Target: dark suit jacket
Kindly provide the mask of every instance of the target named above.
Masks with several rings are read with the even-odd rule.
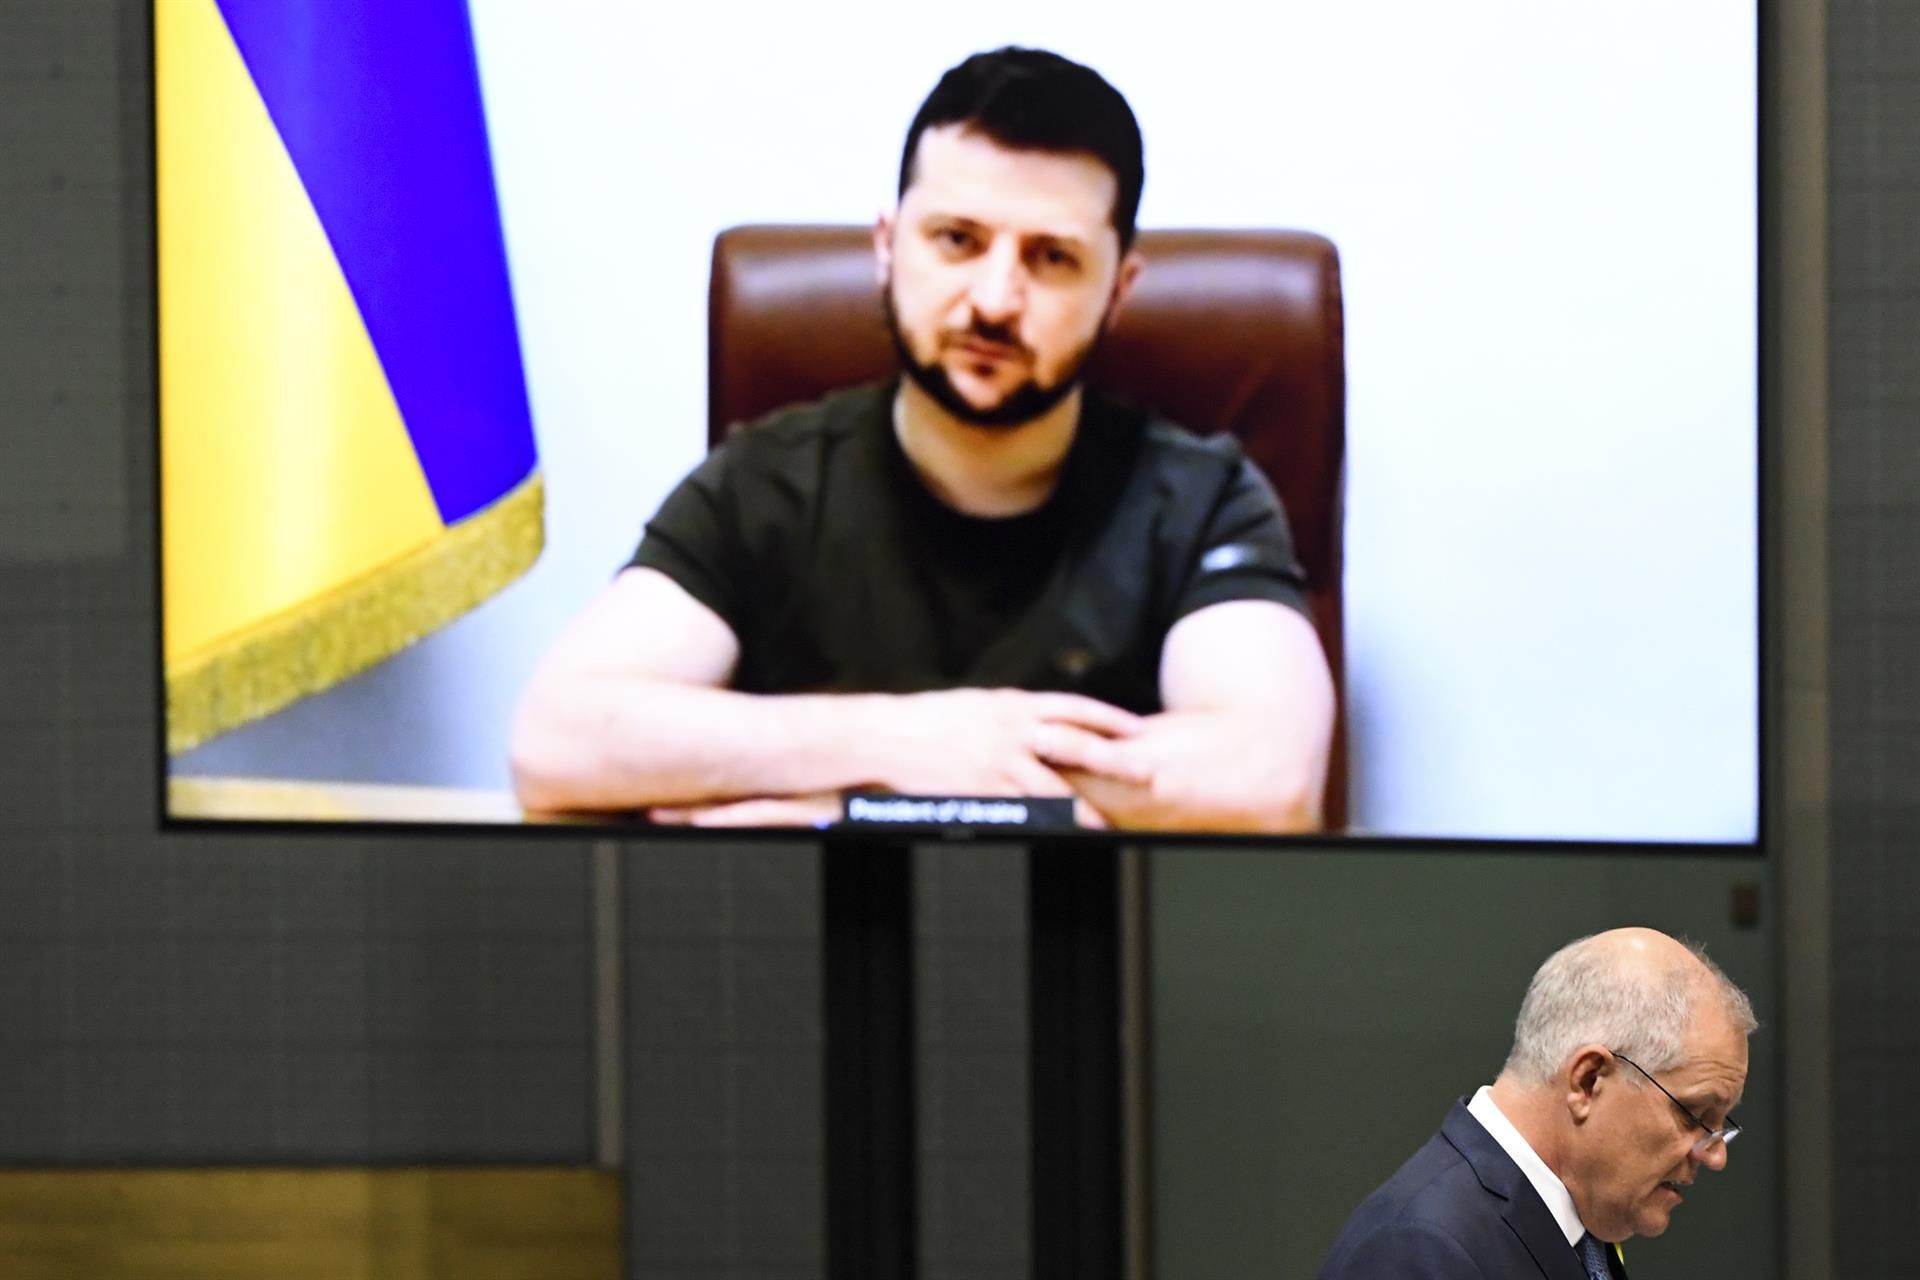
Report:
[[[1543,1201],[1517,1165],[1460,1102],[1455,1104],[1438,1133],[1355,1211],[1318,1272],[1322,1280],[1587,1280],[1584,1266]]]

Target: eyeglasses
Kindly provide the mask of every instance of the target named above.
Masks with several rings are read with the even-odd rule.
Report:
[[[1609,1049],[1613,1055],[1636,1069],[1658,1088],[1688,1120],[1692,1125],[1703,1131],[1703,1135],[1694,1142],[1690,1150],[1692,1155],[1701,1156],[1716,1142],[1730,1145],[1743,1131],[1743,1127],[1735,1122],[1730,1114],[1725,1124],[1716,1129],[1708,1125],[1675,1097],[1648,1071],[1619,1051]]]

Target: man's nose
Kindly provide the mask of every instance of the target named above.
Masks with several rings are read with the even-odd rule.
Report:
[[[1723,1170],[1728,1162],[1728,1146],[1723,1140],[1716,1140],[1709,1143],[1704,1150],[1693,1154],[1693,1158],[1697,1163],[1715,1171]]]
[[[977,314],[988,321],[1003,322],[1019,314],[1024,305],[1027,284],[1024,265],[1019,259],[1015,246],[1003,243],[996,246],[979,260],[970,291],[970,300]]]

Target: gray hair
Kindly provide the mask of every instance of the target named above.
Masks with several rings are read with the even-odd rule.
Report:
[[[1583,1045],[1598,1043],[1625,1055],[1644,1069],[1657,1072],[1681,1065],[1685,1052],[1684,1038],[1702,994],[1717,995],[1727,1015],[1744,1036],[1753,1033],[1758,1024],[1747,996],[1694,942],[1679,939],[1701,966],[1678,964],[1650,975],[1638,966],[1621,964],[1616,948],[1596,941],[1598,935],[1575,940],[1552,955],[1532,977],[1516,1020],[1514,1042],[1503,1071],[1536,1084],[1550,1082],[1569,1055]]]

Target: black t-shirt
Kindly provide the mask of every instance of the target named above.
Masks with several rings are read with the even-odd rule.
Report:
[[[897,443],[891,420],[895,381],[845,391],[750,423],[709,456],[665,500],[630,563],[663,571],[729,624],[742,649],[732,686],[745,692],[913,692],[958,686],[1077,691],[1142,714],[1159,710],[1158,671],[1163,640],[1175,622],[1201,607],[1232,599],[1266,599],[1306,612],[1304,581],[1278,498],[1229,437],[1201,440],[1155,417],[1090,392],[1053,495],[1033,512],[999,520],[967,516],[948,507],[927,489]]]

